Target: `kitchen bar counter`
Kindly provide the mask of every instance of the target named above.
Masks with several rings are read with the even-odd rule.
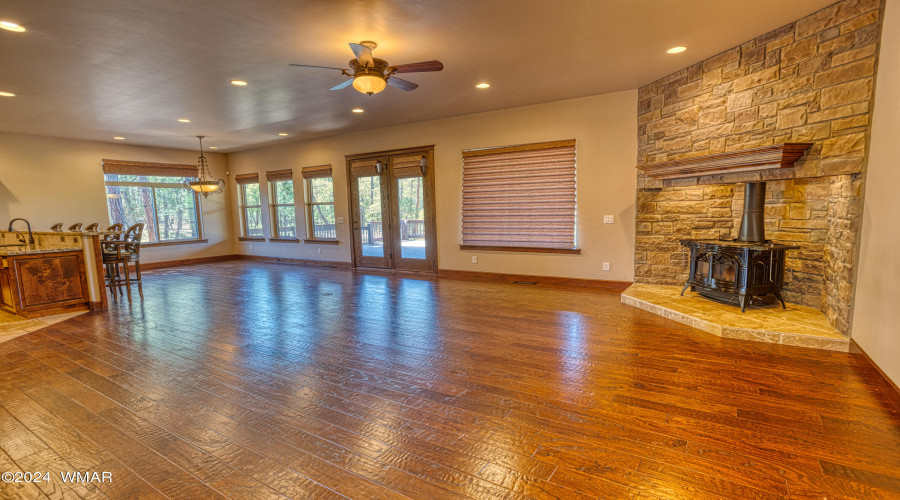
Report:
[[[84,247],[78,246],[50,248],[36,245],[27,245],[23,246],[0,246],[0,257],[4,257],[18,255],[24,255],[43,254],[63,252],[67,252],[82,251]]]
[[[31,232],[35,244],[21,245],[21,238],[29,238],[28,233],[0,231],[0,308],[28,319],[66,312],[83,311],[106,308],[107,298],[104,282],[100,240],[107,232],[63,232],[41,231]]]

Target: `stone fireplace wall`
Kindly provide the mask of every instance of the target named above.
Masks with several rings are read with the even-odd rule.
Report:
[[[646,164],[788,142],[809,142],[814,144],[793,168],[659,181],[638,173],[635,282],[683,285],[688,275],[679,241],[683,238],[736,238],[743,202],[743,184],[749,181],[767,181],[765,221],[768,239],[801,245],[802,250],[789,252],[786,273],[785,299],[822,309],[836,329],[848,334],[862,202],[863,174],[866,160],[877,51],[880,34],[880,3],[875,0],[845,0],[638,89],[638,164]]]

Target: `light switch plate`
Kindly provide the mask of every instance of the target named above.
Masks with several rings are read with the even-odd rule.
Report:
[[[344,222],[344,217],[337,217],[336,219],[336,223],[341,224],[345,223]]]
[[[609,271],[610,269],[610,263],[608,262],[604,262],[602,265],[602,269],[605,271]]]
[[[477,256],[473,256],[472,255],[471,260],[473,264],[477,264],[478,262],[478,258]]]
[[[604,223],[607,224],[613,224],[614,222],[614,216],[612,215],[605,215],[604,218]]]

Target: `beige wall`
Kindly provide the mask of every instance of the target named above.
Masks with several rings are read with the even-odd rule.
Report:
[[[900,386],[900,269],[900,224],[897,220],[900,215],[900,198],[897,193],[900,182],[900,142],[897,137],[900,127],[900,10],[900,0],[887,0],[880,54],[865,195],[859,266],[853,322],[852,337],[892,380]]]
[[[0,225],[5,226],[11,218],[24,217],[30,221],[34,230],[47,230],[53,223],[62,222],[67,226],[76,222],[88,223],[99,222],[105,228],[109,220],[107,210],[101,160],[105,158],[172,163],[195,164],[199,152],[55,138],[20,134],[0,133]],[[202,202],[205,235],[210,239],[208,244],[177,245],[143,249],[142,262],[165,261],[233,253],[232,242],[229,236],[230,224],[225,195],[215,195]],[[216,176],[224,176],[227,165],[226,155],[209,153],[210,168]]]
[[[635,165],[637,92],[628,91],[431,121],[304,142],[287,143],[228,155],[232,175],[257,171],[263,179],[266,170],[293,168],[295,181],[299,187],[301,167],[329,163],[333,165],[337,216],[349,221],[346,169],[344,155],[434,144],[439,268],[461,270],[631,281],[633,274]],[[461,251],[461,150],[573,138],[577,140],[577,233],[582,255],[564,255]],[[338,225],[339,246],[274,243],[240,243],[238,253],[305,259],[347,261],[351,259],[349,224]],[[615,224],[603,225],[603,215],[615,215]],[[298,207],[303,206],[302,190],[297,189]],[[611,262],[611,271],[602,271],[602,262]],[[479,255],[479,264],[471,264],[472,255]],[[234,231],[238,230],[237,211],[235,207]],[[237,190],[231,181],[228,189]]]

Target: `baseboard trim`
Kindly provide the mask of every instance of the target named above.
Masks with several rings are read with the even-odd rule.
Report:
[[[893,405],[895,410],[900,412],[900,387],[886,375],[886,374],[858,344],[852,338],[850,341],[850,354],[857,357],[863,358],[869,366],[875,369],[871,371],[868,366],[860,365],[863,369],[869,371],[876,385],[889,402]]]
[[[512,283],[518,281],[533,282],[542,284],[596,288],[623,291],[630,286],[633,282],[559,277],[512,274],[439,269],[438,276],[457,279],[486,280]]]
[[[176,260],[150,263],[141,263],[141,271],[169,267],[184,266],[217,262],[237,259],[239,257],[233,254],[224,255]]]
[[[285,264],[318,267],[351,268],[352,266],[351,262],[329,261],[309,260],[305,259],[285,258],[263,256],[251,255],[235,255],[235,259]]]

